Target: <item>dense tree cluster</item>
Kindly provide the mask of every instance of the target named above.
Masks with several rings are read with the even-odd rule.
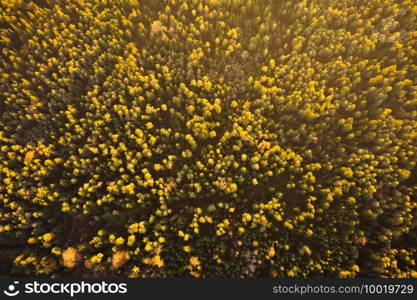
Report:
[[[115,0],[34,1],[0,0],[0,273],[11,275],[169,277],[192,276],[196,277],[335,276],[417,277],[417,7],[414,0]]]

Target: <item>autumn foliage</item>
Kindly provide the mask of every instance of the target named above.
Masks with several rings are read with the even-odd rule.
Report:
[[[413,0],[163,0],[106,0],[42,1],[0,0],[0,275],[160,277],[320,277],[417,277],[417,30],[417,7]]]

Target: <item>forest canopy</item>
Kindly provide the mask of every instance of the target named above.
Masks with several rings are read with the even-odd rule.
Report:
[[[106,0],[42,1],[0,0],[0,275],[66,277],[345,277],[417,277],[417,7],[414,0],[163,0]]]

